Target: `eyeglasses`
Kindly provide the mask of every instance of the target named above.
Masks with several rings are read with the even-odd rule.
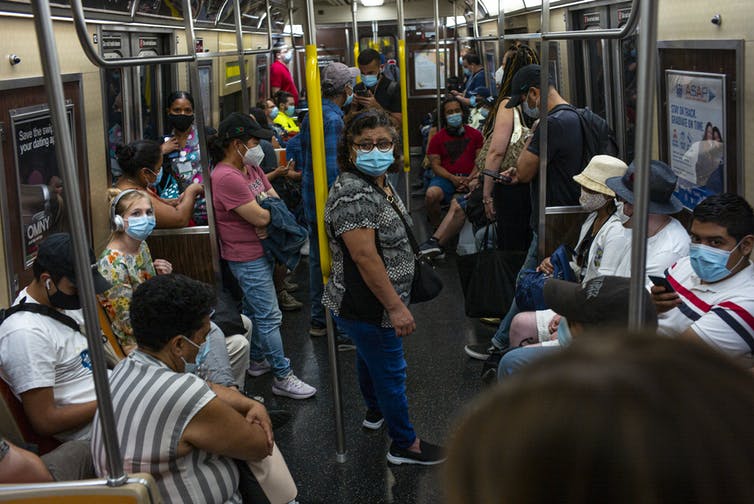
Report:
[[[380,152],[388,152],[393,148],[394,144],[392,141],[382,141],[375,143],[364,143],[352,144],[355,151],[363,153],[368,153],[374,149],[375,145]]]

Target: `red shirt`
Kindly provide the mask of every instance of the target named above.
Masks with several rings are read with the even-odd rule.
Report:
[[[483,136],[479,131],[467,125],[464,124],[465,134],[461,136],[451,135],[444,127],[433,136],[427,149],[427,155],[440,155],[440,165],[453,175],[467,175],[471,173],[473,169],[477,150],[481,148],[483,144]]]
[[[212,192],[216,223],[221,247],[221,256],[227,260],[241,262],[256,260],[264,255],[263,247],[254,226],[233,210],[256,199],[256,195],[271,189],[271,185],[263,171],[258,167],[246,166],[247,173],[242,172],[233,166],[222,163],[218,163],[211,174]]]
[[[279,61],[275,61],[270,68],[270,84],[271,88],[278,88],[282,91],[292,94],[296,104],[298,104],[299,98],[299,94],[292,79],[290,72],[286,65]]]

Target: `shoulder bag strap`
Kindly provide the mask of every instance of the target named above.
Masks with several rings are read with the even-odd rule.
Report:
[[[4,313],[6,318],[15,313],[24,311],[38,314],[50,317],[72,329],[77,332],[81,332],[81,329],[79,325],[73,318],[47,306],[42,305],[35,303],[26,303],[24,297],[20,303],[9,308]]]

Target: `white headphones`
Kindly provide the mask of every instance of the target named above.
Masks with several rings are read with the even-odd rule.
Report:
[[[122,216],[116,214],[116,209],[119,202],[123,197],[130,193],[137,193],[141,191],[134,189],[127,189],[117,194],[117,196],[112,200],[110,208],[110,218],[112,230],[116,232],[120,232],[124,231],[125,225],[124,220]]]

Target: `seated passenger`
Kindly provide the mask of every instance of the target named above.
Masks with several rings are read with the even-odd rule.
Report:
[[[670,215],[677,213],[682,209],[682,203],[672,194],[675,190],[678,176],[664,163],[653,159],[650,165],[650,199],[648,209],[647,246],[645,272],[647,276],[664,276],[666,269],[675,264],[677,260],[688,255],[690,241],[686,230],[682,224]],[[634,196],[633,185],[635,168],[633,162],[623,177],[617,177],[606,180],[606,184],[615,191],[619,217],[623,220],[629,240],[631,234]],[[631,276],[631,254],[627,253],[623,258],[616,273],[621,276]],[[647,288],[651,287],[652,283],[647,277]]]
[[[19,293],[12,306],[31,304],[38,310],[47,310],[48,314],[20,311],[6,317],[0,326],[0,375],[23,405],[24,411],[36,433],[45,436],[53,436],[63,441],[89,438],[92,419],[96,409],[96,399],[87,339],[79,329],[84,324],[74,268],[75,258],[70,236],[65,233],[51,234],[39,245],[38,254],[33,265],[34,280]],[[95,255],[90,251],[95,292],[102,293],[111,285],[100,275],[95,266]]]
[[[125,353],[129,353],[136,348],[130,316],[131,298],[136,287],[157,274],[171,274],[172,266],[168,261],[161,259],[152,260],[146,239],[154,228],[154,211],[149,197],[145,192],[133,190],[118,192],[111,189],[110,216],[113,233],[110,241],[100,255],[98,266],[100,273],[111,282],[112,287],[100,295],[99,299],[108,314],[113,331]],[[243,390],[246,370],[249,360],[249,344],[247,335],[239,334],[224,336],[214,322],[208,338],[209,343],[208,368],[204,377],[216,384],[236,387]]]
[[[580,282],[585,283],[598,276],[615,275],[619,265],[625,255],[630,252],[630,240],[626,235],[620,219],[616,213],[614,199],[615,193],[604,184],[606,180],[616,175],[620,177],[627,169],[626,164],[619,159],[604,154],[593,157],[585,169],[572,178],[581,185],[580,204],[584,210],[591,212],[583,223],[571,266]],[[549,309],[532,312],[520,312],[513,318],[510,331],[510,345],[516,347],[524,344],[548,341],[553,338],[559,317],[555,311]],[[554,269],[549,257],[542,261],[537,270],[551,275]]]
[[[19,447],[8,441],[4,437],[0,436],[0,484],[19,483],[35,483],[52,482],[53,478],[42,459],[34,453]]]
[[[168,98],[167,116],[170,132],[163,137],[164,141],[161,146],[163,157],[161,178],[155,184],[156,193],[162,198],[168,200],[175,200],[194,183],[202,184],[203,180],[201,164],[201,151],[199,143],[199,135],[194,122],[194,100],[190,93],[183,91],[175,91]],[[206,202],[203,196],[198,196],[195,201],[192,221],[193,225],[207,225],[207,215]]]
[[[149,194],[153,205],[156,222],[156,228],[178,228],[188,226],[192,218],[195,201],[203,192],[202,184],[194,183],[190,184],[178,199],[166,200],[157,195],[154,187],[160,183],[163,175],[162,163],[163,159],[160,144],[150,140],[137,140],[127,145],[117,146],[116,155],[122,173],[115,186],[119,190],[133,189],[145,191]]]
[[[209,286],[179,275],[159,275],[140,285],[134,293],[131,306],[131,321],[138,348],[116,366],[110,378],[117,433],[126,473],[149,472],[155,477],[161,495],[166,503],[212,503],[241,502],[238,491],[239,471],[234,460],[259,461],[272,453],[274,443],[270,421],[264,406],[237,393],[229,394],[227,390],[210,388],[204,380],[186,371],[203,365],[202,346],[210,329],[210,315],[216,298]],[[97,474],[102,478],[108,473],[101,423],[95,419],[91,447]]]
[[[491,94],[489,89],[485,87],[482,87],[471,93],[470,102],[471,111],[468,118],[468,125],[481,132],[495,102],[495,98]]]
[[[441,204],[449,204],[454,192],[467,192],[473,189],[477,183],[474,162],[484,140],[480,132],[464,123],[462,106],[459,100],[455,98],[447,98],[442,105],[442,128],[431,139],[427,149],[427,153],[434,176],[431,180],[425,196],[425,206],[430,223],[435,227],[439,225]]]
[[[287,144],[286,139],[285,141],[286,135],[285,129],[274,121],[280,112],[273,99],[268,98],[259,102],[256,107],[264,111],[265,117],[263,124],[266,124],[273,132],[273,136],[271,142],[275,148],[285,148]]]
[[[666,292],[664,287],[653,286],[651,290],[659,315],[659,333],[705,343],[737,360],[748,369],[754,367],[754,271],[750,258],[754,243],[754,211],[745,199],[735,194],[724,193],[706,198],[695,207],[690,231],[691,241],[689,256],[681,259],[667,270],[666,276],[674,292]]]
[[[586,502],[621,504],[674,502],[744,504],[754,502],[754,465],[751,420],[754,415],[754,389],[751,375],[737,368],[727,359],[701,346],[648,335],[632,335],[611,331],[580,339],[567,349],[536,362],[477,401],[455,431],[443,476],[447,504],[476,503],[541,503],[582,504]]]
[[[293,95],[286,92],[280,91],[275,97],[276,104],[280,112],[273,120],[274,123],[280,125],[286,132],[287,136],[286,140],[299,132],[299,127],[296,122],[295,101]]]

